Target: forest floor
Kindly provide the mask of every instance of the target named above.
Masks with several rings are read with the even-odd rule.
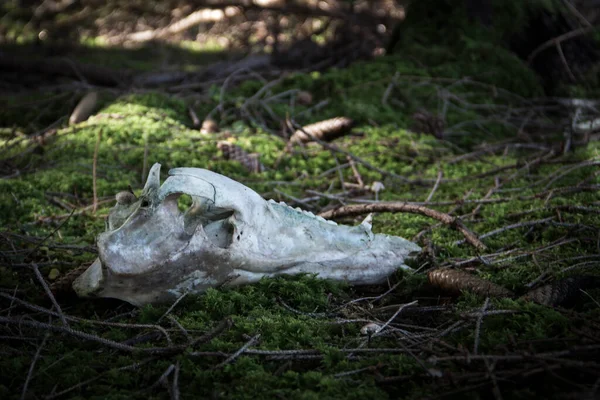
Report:
[[[76,61],[134,71],[138,83],[125,90],[63,80],[40,86],[31,78],[27,89],[2,95],[0,111],[0,372],[0,398],[345,398],[349,399],[382,398],[592,398],[599,394],[600,354],[600,291],[597,284],[600,261],[600,143],[585,124],[597,117],[597,101],[545,98],[534,74],[514,65],[516,58],[488,48],[478,49],[469,63],[441,49],[415,48],[410,55],[380,57],[324,72],[253,70],[239,64],[212,64],[223,55],[174,49],[82,51]],[[379,205],[373,220],[373,232],[400,236],[417,242],[424,250],[410,265],[414,271],[396,273],[384,286],[356,287],[307,276],[269,278],[245,287],[212,289],[205,294],[189,295],[174,304],[138,308],[114,299],[79,299],[69,292],[70,272],[91,264],[96,257],[95,237],[105,229],[105,219],[117,193],[130,187],[139,195],[150,165],[161,162],[164,179],[170,167],[201,167],[229,176],[266,197],[318,213],[342,213],[346,204]],[[337,117],[352,118],[354,127],[344,133],[335,123],[323,133],[342,135],[335,140],[289,145],[294,128]],[[67,119],[80,99],[92,91],[97,94],[89,119],[69,124]],[[168,84],[174,73],[195,74],[210,72],[214,78]],[[184,60],[177,68],[156,71],[156,65],[173,59]],[[337,216],[336,221],[354,226],[366,216]],[[384,330],[363,336],[360,329],[373,322]],[[423,214],[422,209],[437,210],[438,219]]]

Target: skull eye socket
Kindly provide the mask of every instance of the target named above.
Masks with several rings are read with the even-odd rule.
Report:
[[[193,205],[193,200],[191,196],[187,194],[178,194],[177,202],[178,208],[181,212],[187,212]]]
[[[211,199],[203,197],[190,195],[185,193],[172,193],[164,199],[163,206],[168,206],[172,212],[177,213],[183,217],[183,230],[188,235],[193,235],[198,227],[202,226],[203,234],[211,243],[219,247],[224,248],[229,247],[233,241],[233,235],[234,229],[229,218],[234,214],[234,210],[216,207]]]

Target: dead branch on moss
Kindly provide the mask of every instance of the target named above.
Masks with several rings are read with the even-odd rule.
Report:
[[[537,193],[532,195],[509,197],[474,199],[465,199],[442,201],[432,201],[428,202],[408,201],[402,203],[417,206],[461,206],[471,204],[480,205],[504,203],[515,201],[528,201],[536,199],[547,199],[552,197],[557,194],[569,194],[585,192],[594,192],[600,190],[600,185],[583,185],[579,186],[568,186],[551,189]],[[322,197],[334,200],[348,200],[342,197],[332,194],[327,194],[312,190],[307,190],[306,192],[318,195]],[[353,202],[364,204],[372,204],[377,202],[372,200],[356,199],[352,199]]]
[[[596,29],[593,27],[587,27],[581,28],[562,34],[543,43],[539,46],[529,55],[526,62],[530,65],[537,55],[543,51],[553,46],[556,46],[558,51],[562,52],[561,45],[562,42],[580,36],[594,32]]]
[[[92,341],[102,344],[104,346],[118,350],[132,353],[138,351],[158,354],[166,352],[168,348],[150,348],[140,349],[127,345],[122,344],[111,340],[102,338],[96,335],[72,329],[41,322],[0,316],[0,322],[9,325],[15,325],[23,327],[28,327],[41,330],[66,334],[80,339]]]
[[[136,32],[121,36],[111,37],[109,41],[115,43],[130,42],[140,43],[160,39],[164,39],[170,36],[179,34],[197,25],[208,22],[216,22],[224,19],[233,17],[240,13],[238,8],[231,6],[223,11],[219,10],[205,9],[201,9],[193,12],[185,17],[173,22],[165,27],[152,30],[148,30]]]
[[[102,132],[101,128],[98,132],[93,157],[92,171],[93,191],[93,200],[92,213],[95,214],[97,210],[98,205],[97,186],[97,173],[96,175],[97,167],[98,155],[100,143],[102,139]]]
[[[232,321],[229,319],[222,320],[217,326],[207,333],[194,339],[190,342],[186,344],[163,347],[135,347],[127,344],[121,343],[92,334],[66,327],[57,326],[52,324],[21,318],[13,318],[0,316],[0,323],[8,325],[16,325],[22,327],[28,327],[47,332],[54,332],[70,336],[81,339],[98,343],[109,348],[130,353],[139,354],[139,353],[165,356],[178,354],[191,347],[208,342],[232,325]],[[116,323],[110,323],[109,326],[131,327],[132,324],[112,325]],[[0,296],[7,297],[2,292]]]
[[[296,314],[301,315],[307,316],[315,318],[323,318],[332,317],[338,315],[338,314],[334,312],[328,313],[305,312],[296,309],[286,303],[283,299],[279,298],[277,300],[283,307],[292,312]]]
[[[70,328],[65,316],[60,306],[56,300],[53,294],[48,285],[40,273],[39,268],[34,262],[31,266],[34,272],[37,279],[44,289],[47,295],[50,299],[53,305],[57,312],[62,323],[65,328]]]
[[[476,322],[475,333],[475,338],[473,348],[473,354],[477,355],[478,351],[480,338],[481,323],[482,325],[484,315],[486,310],[489,305],[489,297],[486,297],[486,298],[477,318]]]
[[[168,376],[172,373],[175,368],[175,364],[170,364],[167,368],[160,376],[156,381],[146,389],[142,390],[145,391],[152,392],[160,386],[166,386],[168,382]]]
[[[409,303],[403,304],[399,307],[397,311],[383,324],[379,330],[372,335],[371,334],[371,338],[373,338],[377,336],[382,335],[385,330],[392,321],[394,321],[397,316],[406,308],[414,305],[418,303],[418,299]]]
[[[507,264],[519,260],[519,259],[531,257],[537,254],[541,254],[555,248],[575,243],[581,242],[583,238],[564,236],[548,244],[544,244],[533,249],[527,250],[518,248],[502,249],[494,253],[479,255],[474,257],[470,257],[466,259],[451,259],[440,266],[442,267],[453,267],[455,268],[482,264],[487,266]]]
[[[36,252],[48,239],[58,232],[60,228],[64,225],[73,214],[75,210],[72,210],[70,214],[51,232],[45,237],[36,244],[37,245],[27,253],[24,258],[26,259]]]
[[[46,333],[44,336],[42,341],[38,347],[29,368],[23,387],[21,396],[21,400],[25,399],[27,394],[29,382],[30,382],[36,364],[39,359],[41,352],[44,347],[49,336],[49,333]]]
[[[143,366],[158,359],[155,357],[150,357],[142,361],[133,363],[122,367],[109,369],[100,373],[94,377],[78,383],[70,387],[55,393],[52,393],[44,397],[45,400],[52,400],[56,398],[60,397],[75,390],[83,387],[89,384],[106,376],[115,372],[134,370],[138,369]]]
[[[421,215],[436,219],[458,231],[464,235],[466,241],[479,250],[484,250],[488,247],[480,241],[476,234],[471,231],[457,218],[441,212],[422,206],[412,204],[397,202],[389,203],[365,204],[357,205],[351,205],[345,206],[318,214],[323,218],[332,219],[341,217],[354,216],[376,212],[407,212]]]
[[[529,227],[546,224],[554,220],[554,217],[545,218],[540,220],[531,221],[527,221],[510,225],[496,229],[487,233],[481,235],[480,238],[481,239],[489,237],[505,232],[509,230],[516,229],[524,227]],[[460,240],[453,243],[456,245],[464,244],[465,240]]]
[[[563,212],[570,213],[593,214],[600,214],[600,208],[589,207],[585,206],[569,205],[555,205],[557,206],[535,208],[533,209],[516,213],[507,214],[505,217],[507,219],[515,219],[520,218],[527,215],[539,213],[554,213]]]
[[[218,369],[230,363],[231,363],[245,352],[248,348],[256,343],[259,339],[261,335],[262,334],[256,334],[256,335],[252,337],[238,350],[222,362],[216,365],[213,369]]]
[[[10,243],[12,239],[18,242],[15,245],[12,251],[4,250],[5,254],[13,253],[15,254],[20,253],[28,256],[28,253],[32,253],[45,243],[45,247],[52,249],[56,249],[71,250],[81,252],[96,253],[97,249],[91,246],[82,246],[67,244],[48,243],[47,241],[49,237],[41,237],[22,235],[14,232],[6,231],[0,231],[0,237]],[[35,248],[32,250],[17,250],[15,246],[22,246],[23,242],[33,244]],[[29,264],[22,263],[20,266],[29,266]]]
[[[90,214],[89,211],[93,211],[94,204],[90,205],[82,208],[77,211],[73,210],[72,214],[63,214],[47,216],[42,216],[38,217],[37,222],[40,223],[55,223],[59,221],[63,221],[73,216],[82,216],[84,215],[90,218],[103,218],[107,215],[97,214]],[[111,203],[115,201],[113,195],[108,199],[102,200],[98,200],[95,207]]]
[[[162,334],[169,345],[171,345],[172,341],[167,331],[161,325],[147,324],[135,324],[114,322],[98,320],[86,319],[63,314],[62,316],[65,320],[77,323],[82,323],[96,325],[132,329],[153,329],[158,331]],[[0,297],[4,298],[10,301],[30,310],[48,315],[54,317],[61,317],[61,314],[18,298],[13,295],[2,293],[0,293]]]

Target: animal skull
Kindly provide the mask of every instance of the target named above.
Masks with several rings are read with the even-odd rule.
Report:
[[[421,250],[418,245],[399,237],[371,233],[370,217],[355,227],[339,225],[308,212],[263,198],[251,189],[222,175],[207,170],[194,168],[177,168],[170,171],[168,179],[160,187],[160,164],[156,163],[151,169],[145,186],[139,198],[124,192],[117,196],[117,204],[110,211],[106,231],[97,237],[99,257],[72,285],[79,296],[118,298],[138,306],[169,301],[187,292],[200,293],[211,287],[252,283],[264,277],[285,274],[314,273],[323,278],[348,281],[353,284],[375,284],[383,281],[398,268],[408,269],[403,260]],[[178,209],[178,198],[184,193],[192,197],[192,205],[184,213]]]

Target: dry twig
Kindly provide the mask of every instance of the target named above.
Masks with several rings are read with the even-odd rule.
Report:
[[[457,230],[463,234],[467,242],[479,250],[485,250],[487,247],[477,236],[464,225],[460,219],[438,211],[422,206],[407,203],[395,202],[388,202],[384,203],[351,205],[340,207],[336,209],[324,212],[318,215],[326,219],[331,219],[340,217],[353,216],[378,212],[407,212],[422,215],[436,219],[449,226]]]
[[[101,128],[98,132],[97,140],[95,146],[93,158],[92,174],[93,180],[93,204],[92,213],[95,214],[97,210],[98,203],[97,188],[97,165],[99,148],[102,137],[102,131]]]

